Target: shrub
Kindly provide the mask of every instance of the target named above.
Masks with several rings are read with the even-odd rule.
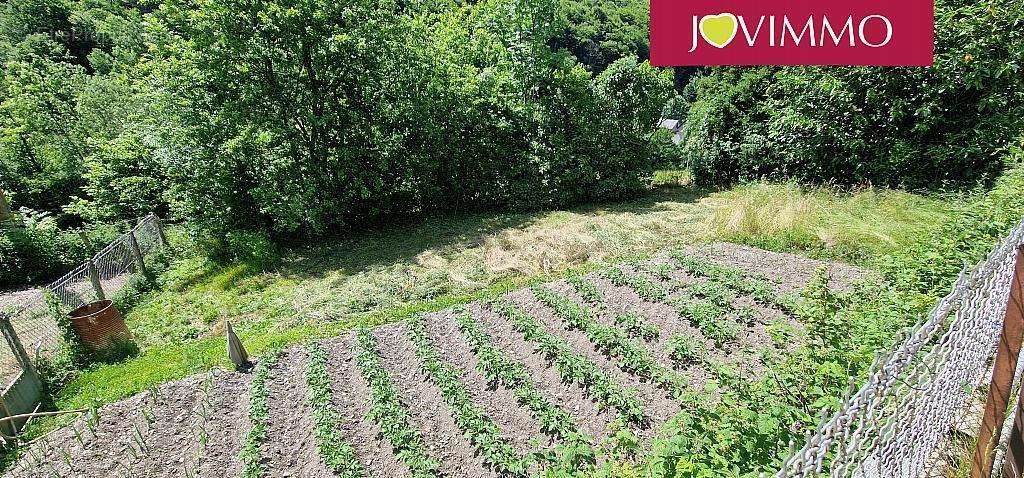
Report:
[[[719,68],[694,81],[696,98],[687,117],[685,149],[699,184],[719,184],[754,178],[794,178],[805,182],[853,184],[869,183],[912,188],[968,184],[994,178],[1003,168],[1002,154],[1023,127],[1019,119],[1024,111],[1024,78],[1019,71],[1024,60],[1024,6],[1016,0],[939,0],[936,4],[935,66],[931,68]]]
[[[262,5],[223,1],[174,9],[170,24],[181,25],[190,42],[172,43],[165,53],[182,61],[182,67],[169,70],[165,79],[181,97],[174,100],[183,107],[164,123],[163,135],[168,139],[169,181],[178,194],[173,208],[198,226],[221,235],[233,229],[269,230],[274,237],[311,237],[386,217],[432,210],[537,209],[629,195],[647,187],[657,152],[649,140],[672,85],[666,73],[630,57],[613,62],[596,77],[564,51],[553,51],[547,41],[557,33],[558,1],[544,0],[507,4],[479,3],[442,20],[409,12],[399,14],[371,1],[344,6],[320,0],[310,3],[279,0]],[[266,15],[267,44],[308,46],[318,65],[317,77],[332,78],[331,87],[311,92],[306,65],[286,48],[265,49],[254,43],[233,41],[252,30],[244,18]],[[270,51],[281,83],[272,85],[259,75],[237,75],[238,68],[250,68],[248,57]],[[535,23],[539,26],[524,37],[521,28]],[[339,23],[330,19],[343,15],[354,21]]]
[[[228,252],[233,260],[243,262],[259,270],[265,270],[276,264],[279,258],[277,247],[265,231],[237,230],[227,233],[226,245],[229,249]]]
[[[912,246],[896,252],[882,261],[881,268],[886,276],[902,288],[923,292],[933,296],[940,296],[946,294],[964,264],[974,264],[983,259],[995,243],[1003,237],[1024,218],[1024,160],[1023,142],[1019,142],[1005,161],[1013,166],[996,181],[992,189],[987,192],[979,194],[965,204],[945,223],[922,238]]]

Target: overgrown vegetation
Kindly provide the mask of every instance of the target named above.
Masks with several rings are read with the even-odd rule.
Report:
[[[859,185],[868,184],[916,188],[967,185],[994,179],[1003,171],[1007,149],[1023,131],[1019,119],[1024,111],[1024,55],[1024,7],[1017,0],[940,0],[935,3],[935,65],[930,68],[837,68],[801,67],[716,68],[707,70],[689,86],[690,105],[685,128],[684,154],[699,184],[720,184],[767,177],[795,179],[805,183]]]

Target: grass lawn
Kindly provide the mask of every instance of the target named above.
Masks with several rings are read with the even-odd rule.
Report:
[[[143,351],[140,356],[115,364],[98,365],[80,375],[55,397],[57,408],[66,409],[114,401],[166,381],[180,378],[226,363],[222,334],[226,320],[231,322],[253,355],[312,337],[328,336],[350,327],[394,321],[420,311],[438,309],[497,294],[566,272],[651,254],[667,247],[715,241],[740,242],[776,250],[804,252],[810,256],[843,259],[867,267],[945,221],[954,211],[954,198],[930,197],[889,190],[867,189],[850,192],[803,188],[789,184],[752,183],[723,191],[702,191],[686,185],[685,175],[661,174],[662,183],[645,196],[616,203],[590,205],[568,210],[513,214],[493,213],[435,216],[284,251],[277,266],[263,271],[245,263],[222,265],[197,256],[181,255],[161,278],[162,288],[144,296],[126,317]],[[58,422],[41,422],[38,430],[48,429]]]

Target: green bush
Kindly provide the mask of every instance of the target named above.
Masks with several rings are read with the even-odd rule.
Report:
[[[1016,145],[1006,161],[1012,165],[995,183],[991,190],[979,194],[957,210],[952,219],[918,241],[914,246],[898,252],[883,260],[881,267],[887,277],[905,289],[915,290],[935,296],[945,295],[966,263],[972,265],[985,258],[993,246],[1024,218],[1024,144],[1024,139]]]
[[[182,35],[163,52],[181,61],[162,78],[177,95],[161,134],[166,138],[175,210],[197,226],[221,236],[234,229],[267,230],[275,237],[310,237],[393,215],[435,210],[535,209],[627,195],[645,188],[654,167],[655,149],[649,139],[672,88],[667,74],[633,58],[616,60],[595,77],[565,51],[553,51],[547,41],[559,31],[556,1],[484,2],[442,15],[392,12],[387,4],[278,1],[259,4],[222,0],[196,8],[168,8],[166,22]],[[252,55],[265,55],[275,66],[276,84],[260,74],[238,75],[239,69],[250,68]],[[238,41],[251,35],[250,15],[267,16],[262,43]],[[316,60],[317,71],[290,50],[302,44]],[[312,75],[330,79],[330,87],[309,81]],[[338,16],[352,17],[352,22],[336,23]]]
[[[93,252],[83,239],[80,232],[84,230],[94,247],[101,247],[115,238],[119,229],[113,225],[102,225],[92,226],[87,229],[61,230],[54,219],[44,214],[24,213],[24,224],[8,223],[0,226],[0,289],[24,286],[54,280],[90,257]]]
[[[233,261],[243,262],[259,270],[265,270],[275,265],[279,257],[276,245],[271,240],[268,234],[262,231],[255,231],[237,230],[228,233],[226,243]]]
[[[792,178],[811,183],[871,184],[913,188],[968,184],[995,178],[1002,169],[1006,148],[1021,131],[1024,108],[1024,5],[1014,0],[940,0],[936,2],[935,66],[928,68],[775,68],[718,68],[693,81],[694,100],[687,118],[684,148],[699,184],[720,184],[755,178]]]

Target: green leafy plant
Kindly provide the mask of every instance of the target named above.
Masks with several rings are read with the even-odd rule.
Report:
[[[582,331],[599,351],[614,359],[617,366],[624,371],[652,380],[675,397],[679,398],[685,395],[687,387],[686,381],[680,376],[657,363],[646,349],[629,339],[626,333],[618,327],[606,325],[597,321],[590,310],[542,286],[535,286],[532,290],[536,297],[554,310],[564,321],[567,329]]]
[[[556,436],[565,442],[581,445],[575,452],[580,459],[584,459],[583,446],[593,444],[593,438],[581,433],[569,414],[543,396],[532,382],[524,365],[514,360],[494,344],[490,336],[484,332],[469,312],[463,311],[455,315],[460,331],[467,337],[470,347],[479,360],[479,368],[485,375],[490,383],[503,386],[513,390],[520,404],[528,407],[541,424],[542,431]],[[591,449],[586,461],[593,461],[595,452]]]
[[[377,350],[378,345],[369,328],[361,328],[357,334],[358,349],[357,354],[357,362],[364,379],[368,382],[371,394],[371,403],[368,417],[379,425],[384,437],[389,441],[398,457],[408,466],[413,477],[418,478],[430,478],[438,476],[438,461],[430,456],[418,430],[410,424],[409,412],[395,389],[387,372],[381,363]]]
[[[584,277],[580,276],[570,276],[565,279],[571,284],[579,295],[587,302],[593,305],[603,304],[603,297],[601,293],[595,285]]]
[[[258,478],[264,476],[266,472],[261,456],[261,449],[263,444],[267,439],[267,429],[269,425],[269,406],[267,401],[268,393],[266,381],[269,377],[270,369],[276,365],[280,353],[272,352],[259,360],[254,370],[250,388],[249,407],[248,416],[251,427],[245,438],[239,457],[243,465],[242,478]]]
[[[672,336],[669,340],[668,345],[670,358],[674,360],[677,365],[688,365],[700,362],[705,351],[702,343],[693,336],[682,334],[678,334]]]
[[[639,275],[633,275],[627,274],[617,267],[613,267],[604,271],[603,276],[612,282],[616,286],[632,288],[642,299],[650,301],[657,302],[665,300],[667,294],[664,288],[647,278]]]
[[[534,343],[537,349],[544,354],[545,358],[556,367],[563,381],[579,385],[603,408],[609,408],[617,411],[626,422],[646,427],[650,420],[644,413],[641,402],[631,390],[624,388],[615,382],[602,371],[593,362],[574,351],[568,343],[559,337],[546,331],[536,319],[523,312],[510,302],[503,300],[491,302],[491,307],[500,315],[509,320],[515,330],[524,335],[526,340]]]
[[[345,478],[355,478],[368,476],[365,470],[358,460],[352,447],[341,434],[340,425],[342,418],[339,411],[331,404],[331,395],[330,378],[328,374],[326,353],[317,342],[309,342],[306,347],[308,357],[306,378],[309,389],[309,404],[312,411],[315,435],[320,456],[329,469],[337,476]]]
[[[479,405],[474,403],[461,378],[465,373],[442,358],[429,337],[422,316],[416,315],[407,322],[409,335],[416,347],[416,354],[420,359],[424,373],[440,390],[445,402],[451,407],[456,423],[460,427],[489,467],[503,476],[526,477],[529,465],[528,461],[519,455],[511,443],[501,435],[501,430]]]
[[[636,313],[629,312],[615,316],[615,324],[622,328],[631,336],[637,337],[649,342],[657,339],[660,335],[660,330],[658,326],[649,322],[646,318],[641,315]]]

